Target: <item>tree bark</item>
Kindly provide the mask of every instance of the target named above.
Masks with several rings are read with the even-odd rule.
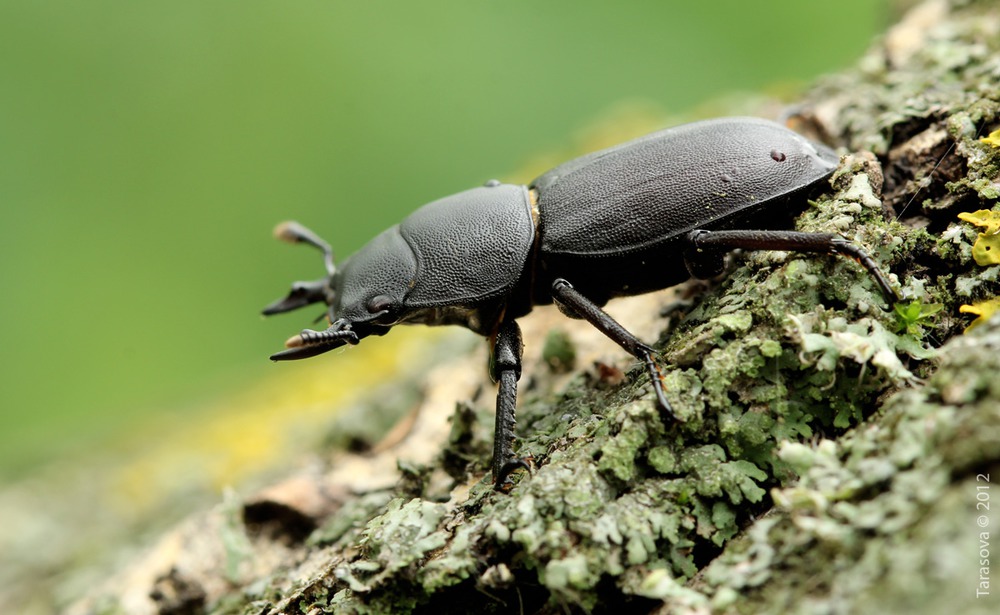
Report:
[[[489,474],[491,397],[468,356],[430,371],[425,397],[396,435],[366,454],[336,452],[326,467],[301,473],[249,499],[232,498],[167,535],[152,552],[70,609],[69,613],[323,613],[606,612],[719,613],[998,612],[1000,587],[990,587],[999,514],[982,507],[1000,494],[1000,318],[983,317],[964,335],[972,314],[987,314],[1000,288],[1000,265],[989,261],[990,221],[1000,227],[1000,139],[983,138],[1000,127],[1000,4],[936,0],[917,6],[851,70],[825,80],[805,96],[792,119],[796,127],[848,152],[828,186],[796,221],[798,230],[838,233],[865,247],[893,277],[907,299],[889,310],[865,271],[848,259],[781,253],[746,253],[709,289],[695,283],[614,305],[609,311],[644,339],[654,340],[671,404],[683,422],[672,424],[659,414],[643,366],[623,362],[606,340],[546,310],[524,319],[528,347],[518,415],[519,451],[535,464],[508,495],[493,492]],[[958,214],[993,209],[977,218],[987,231],[959,219]]]

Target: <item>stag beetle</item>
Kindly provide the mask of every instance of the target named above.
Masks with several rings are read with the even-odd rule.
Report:
[[[668,418],[675,419],[651,349],[600,308],[612,297],[635,295],[676,285],[690,276],[709,278],[722,272],[725,253],[734,249],[799,251],[845,255],[858,261],[869,272],[890,305],[899,297],[872,258],[859,247],[838,235],[762,229],[789,228],[794,211],[789,207],[833,173],[840,159],[832,150],[771,121],[749,118],[722,118],[674,127],[569,161],[536,178],[528,187],[496,181],[426,204],[336,267],[330,245],[294,221],[280,224],[275,235],[288,242],[309,244],[323,252],[327,275],[319,280],[295,283],[287,297],[263,309],[266,316],[324,302],[330,326],[323,331],[305,330],[286,341],[287,350],[270,356],[275,361],[308,358],[389,330],[398,324],[461,325],[490,339],[490,375],[498,385],[492,476],[497,490],[509,488],[511,471],[529,466],[513,452],[517,384],[521,371],[522,337],[516,320],[537,305],[555,303],[566,316],[585,319],[641,362],[650,375],[658,405]]]

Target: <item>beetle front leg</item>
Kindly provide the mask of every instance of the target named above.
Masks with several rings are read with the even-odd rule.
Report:
[[[503,491],[509,490],[513,485],[509,479],[511,473],[520,468],[531,470],[524,459],[515,457],[513,453],[513,442],[515,437],[517,385],[521,372],[521,362],[523,346],[520,328],[514,320],[502,322],[492,342],[490,365],[490,376],[498,385],[492,471],[495,489]]]
[[[629,353],[644,363],[650,376],[658,404],[663,412],[672,420],[678,420],[666,397],[661,375],[653,357],[653,349],[642,342],[597,305],[575,290],[569,282],[561,278],[555,280],[552,285],[552,294],[556,301],[564,308],[586,320]]]

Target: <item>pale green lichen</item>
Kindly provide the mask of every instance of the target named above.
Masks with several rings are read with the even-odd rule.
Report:
[[[378,491],[349,500],[335,513],[328,517],[323,524],[309,536],[308,541],[309,545],[320,546],[335,543],[345,538],[353,542],[356,538],[363,524],[377,513],[383,510],[392,498],[391,494],[381,491]]]
[[[446,512],[442,505],[415,498],[405,502],[401,498],[390,501],[384,512],[374,517],[367,523],[358,544],[362,552],[362,557],[334,571],[336,577],[347,584],[355,592],[367,593],[375,589],[386,579],[422,560],[428,552],[439,549],[449,542],[450,535],[437,529]]]
[[[696,586],[713,596],[713,606],[726,612],[779,613],[796,603],[802,613],[806,604],[828,612],[989,612],[988,602],[976,598],[975,589],[980,574],[977,548],[975,473],[1000,470],[1000,382],[989,374],[1000,373],[1000,325],[982,328],[982,335],[953,341],[943,351],[941,369],[928,381],[927,392],[936,392],[936,400],[914,389],[901,392],[887,402],[884,413],[870,424],[859,426],[838,441],[824,440],[817,444],[786,443],[778,454],[802,475],[798,483],[773,491],[776,509],[769,518],[759,521],[708,568]],[[943,572],[928,576],[928,566]]]
[[[664,601],[677,612],[772,613],[815,612],[973,612],[979,604],[955,581],[976,578],[975,535],[969,516],[975,473],[1000,471],[1000,325],[994,319],[934,353],[925,341],[951,338],[961,296],[997,294],[997,268],[972,265],[975,232],[942,220],[939,212],[958,207],[973,209],[996,192],[997,149],[978,141],[980,128],[1000,119],[1000,40],[982,35],[1000,17],[991,6],[970,4],[947,38],[938,32],[901,67],[895,67],[878,51],[869,56],[864,73],[838,77],[813,95],[821,102],[849,92],[852,100],[827,129],[852,147],[886,154],[897,138],[927,130],[941,136],[941,153],[893,164],[893,195],[882,198],[890,177],[872,155],[848,156],[834,176],[829,193],[810,205],[798,221],[799,230],[839,233],[862,246],[883,266],[896,273],[907,302],[893,311],[861,267],[845,258],[779,253],[747,253],[724,281],[700,299],[659,348],[664,383],[679,422],[674,424],[658,413],[643,369],[633,369],[625,386],[598,390],[578,376],[557,400],[522,391],[519,409],[520,454],[533,457],[537,466],[506,495],[495,494],[486,481],[474,486],[465,502],[448,506],[409,496],[378,510],[377,499],[343,509],[312,543],[335,551],[328,573],[296,587],[280,605],[282,612],[456,612],[472,598],[483,612],[651,609]],[[469,421],[461,418],[446,455],[488,448],[488,443]],[[887,216],[882,206],[890,201],[933,222],[918,230]],[[257,603],[246,612],[275,612]]]

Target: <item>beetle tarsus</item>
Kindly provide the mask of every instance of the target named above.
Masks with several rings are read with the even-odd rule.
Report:
[[[507,460],[502,464],[497,472],[494,482],[494,486],[495,490],[507,493],[513,488],[514,482],[510,480],[510,475],[514,472],[521,469],[525,470],[530,474],[531,468],[527,460],[522,458],[514,458]]]
[[[835,253],[854,259],[866,269],[879,287],[890,308],[895,304],[903,300],[902,295],[889,281],[873,258],[859,246],[841,237],[834,236],[831,242]]]
[[[672,407],[666,397],[666,390],[662,380],[663,376],[653,357],[655,351],[651,348],[643,344],[640,350],[645,355],[641,359],[645,362],[657,400],[657,403],[664,415],[673,421],[681,422],[682,421],[674,412]]]

